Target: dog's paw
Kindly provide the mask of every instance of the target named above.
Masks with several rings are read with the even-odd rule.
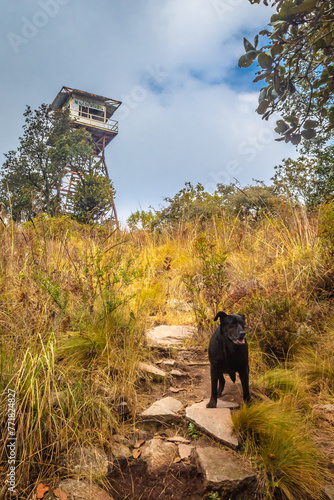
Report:
[[[217,406],[217,401],[215,400],[209,399],[211,400],[207,403],[206,407],[209,408],[216,408]]]

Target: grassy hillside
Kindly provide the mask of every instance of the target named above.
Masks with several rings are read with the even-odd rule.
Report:
[[[145,344],[145,329],[156,324],[194,324],[199,327],[196,345],[206,350],[216,311],[243,312],[247,318],[251,363],[251,381],[255,402],[250,408],[243,408],[235,417],[235,426],[244,444],[245,453],[249,454],[262,472],[264,490],[269,497],[294,499],[307,498],[310,493],[317,499],[320,485],[324,483],[327,459],[314,442],[334,429],[314,408],[320,405],[334,402],[334,328],[333,297],[334,225],[333,206],[328,205],[311,215],[297,208],[286,209],[282,215],[266,216],[256,222],[225,214],[205,222],[184,222],[158,230],[113,231],[107,227],[91,227],[78,224],[67,218],[51,219],[41,217],[23,225],[1,224],[0,271],[0,314],[1,344],[0,371],[2,432],[4,436],[0,474],[5,475],[7,460],[6,448],[8,403],[8,388],[16,392],[17,482],[22,498],[26,498],[36,480],[56,474],[57,457],[76,443],[91,442],[103,446],[108,436],[122,427],[122,403],[127,402],[132,419],[136,416],[139,381],[138,363],[151,355]]]

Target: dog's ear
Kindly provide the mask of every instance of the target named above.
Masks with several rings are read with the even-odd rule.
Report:
[[[217,321],[219,317],[221,321],[228,315],[224,312],[221,311],[217,313],[214,319],[214,321]]]

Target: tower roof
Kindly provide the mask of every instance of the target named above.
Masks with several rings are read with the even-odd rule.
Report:
[[[108,117],[112,116],[113,114],[118,108],[122,103],[119,101],[106,97],[86,92],[81,90],[75,89],[69,87],[63,86],[51,105],[53,109],[59,109],[63,107],[68,99],[70,97],[74,94],[83,98],[94,99],[95,101],[99,101],[105,103],[108,109]]]

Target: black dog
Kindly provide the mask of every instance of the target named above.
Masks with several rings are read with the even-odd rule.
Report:
[[[206,408],[215,408],[217,405],[217,397],[220,397],[224,389],[225,384],[224,373],[228,374],[234,383],[236,379],[236,373],[238,371],[243,390],[243,398],[246,403],[250,400],[249,379],[248,346],[245,337],[245,316],[242,314],[236,314],[228,315],[223,312],[218,312],[215,318],[215,322],[220,317],[220,326],[216,329],[211,338],[208,351],[211,368],[211,398]],[[219,388],[217,391],[218,381],[219,383]]]

